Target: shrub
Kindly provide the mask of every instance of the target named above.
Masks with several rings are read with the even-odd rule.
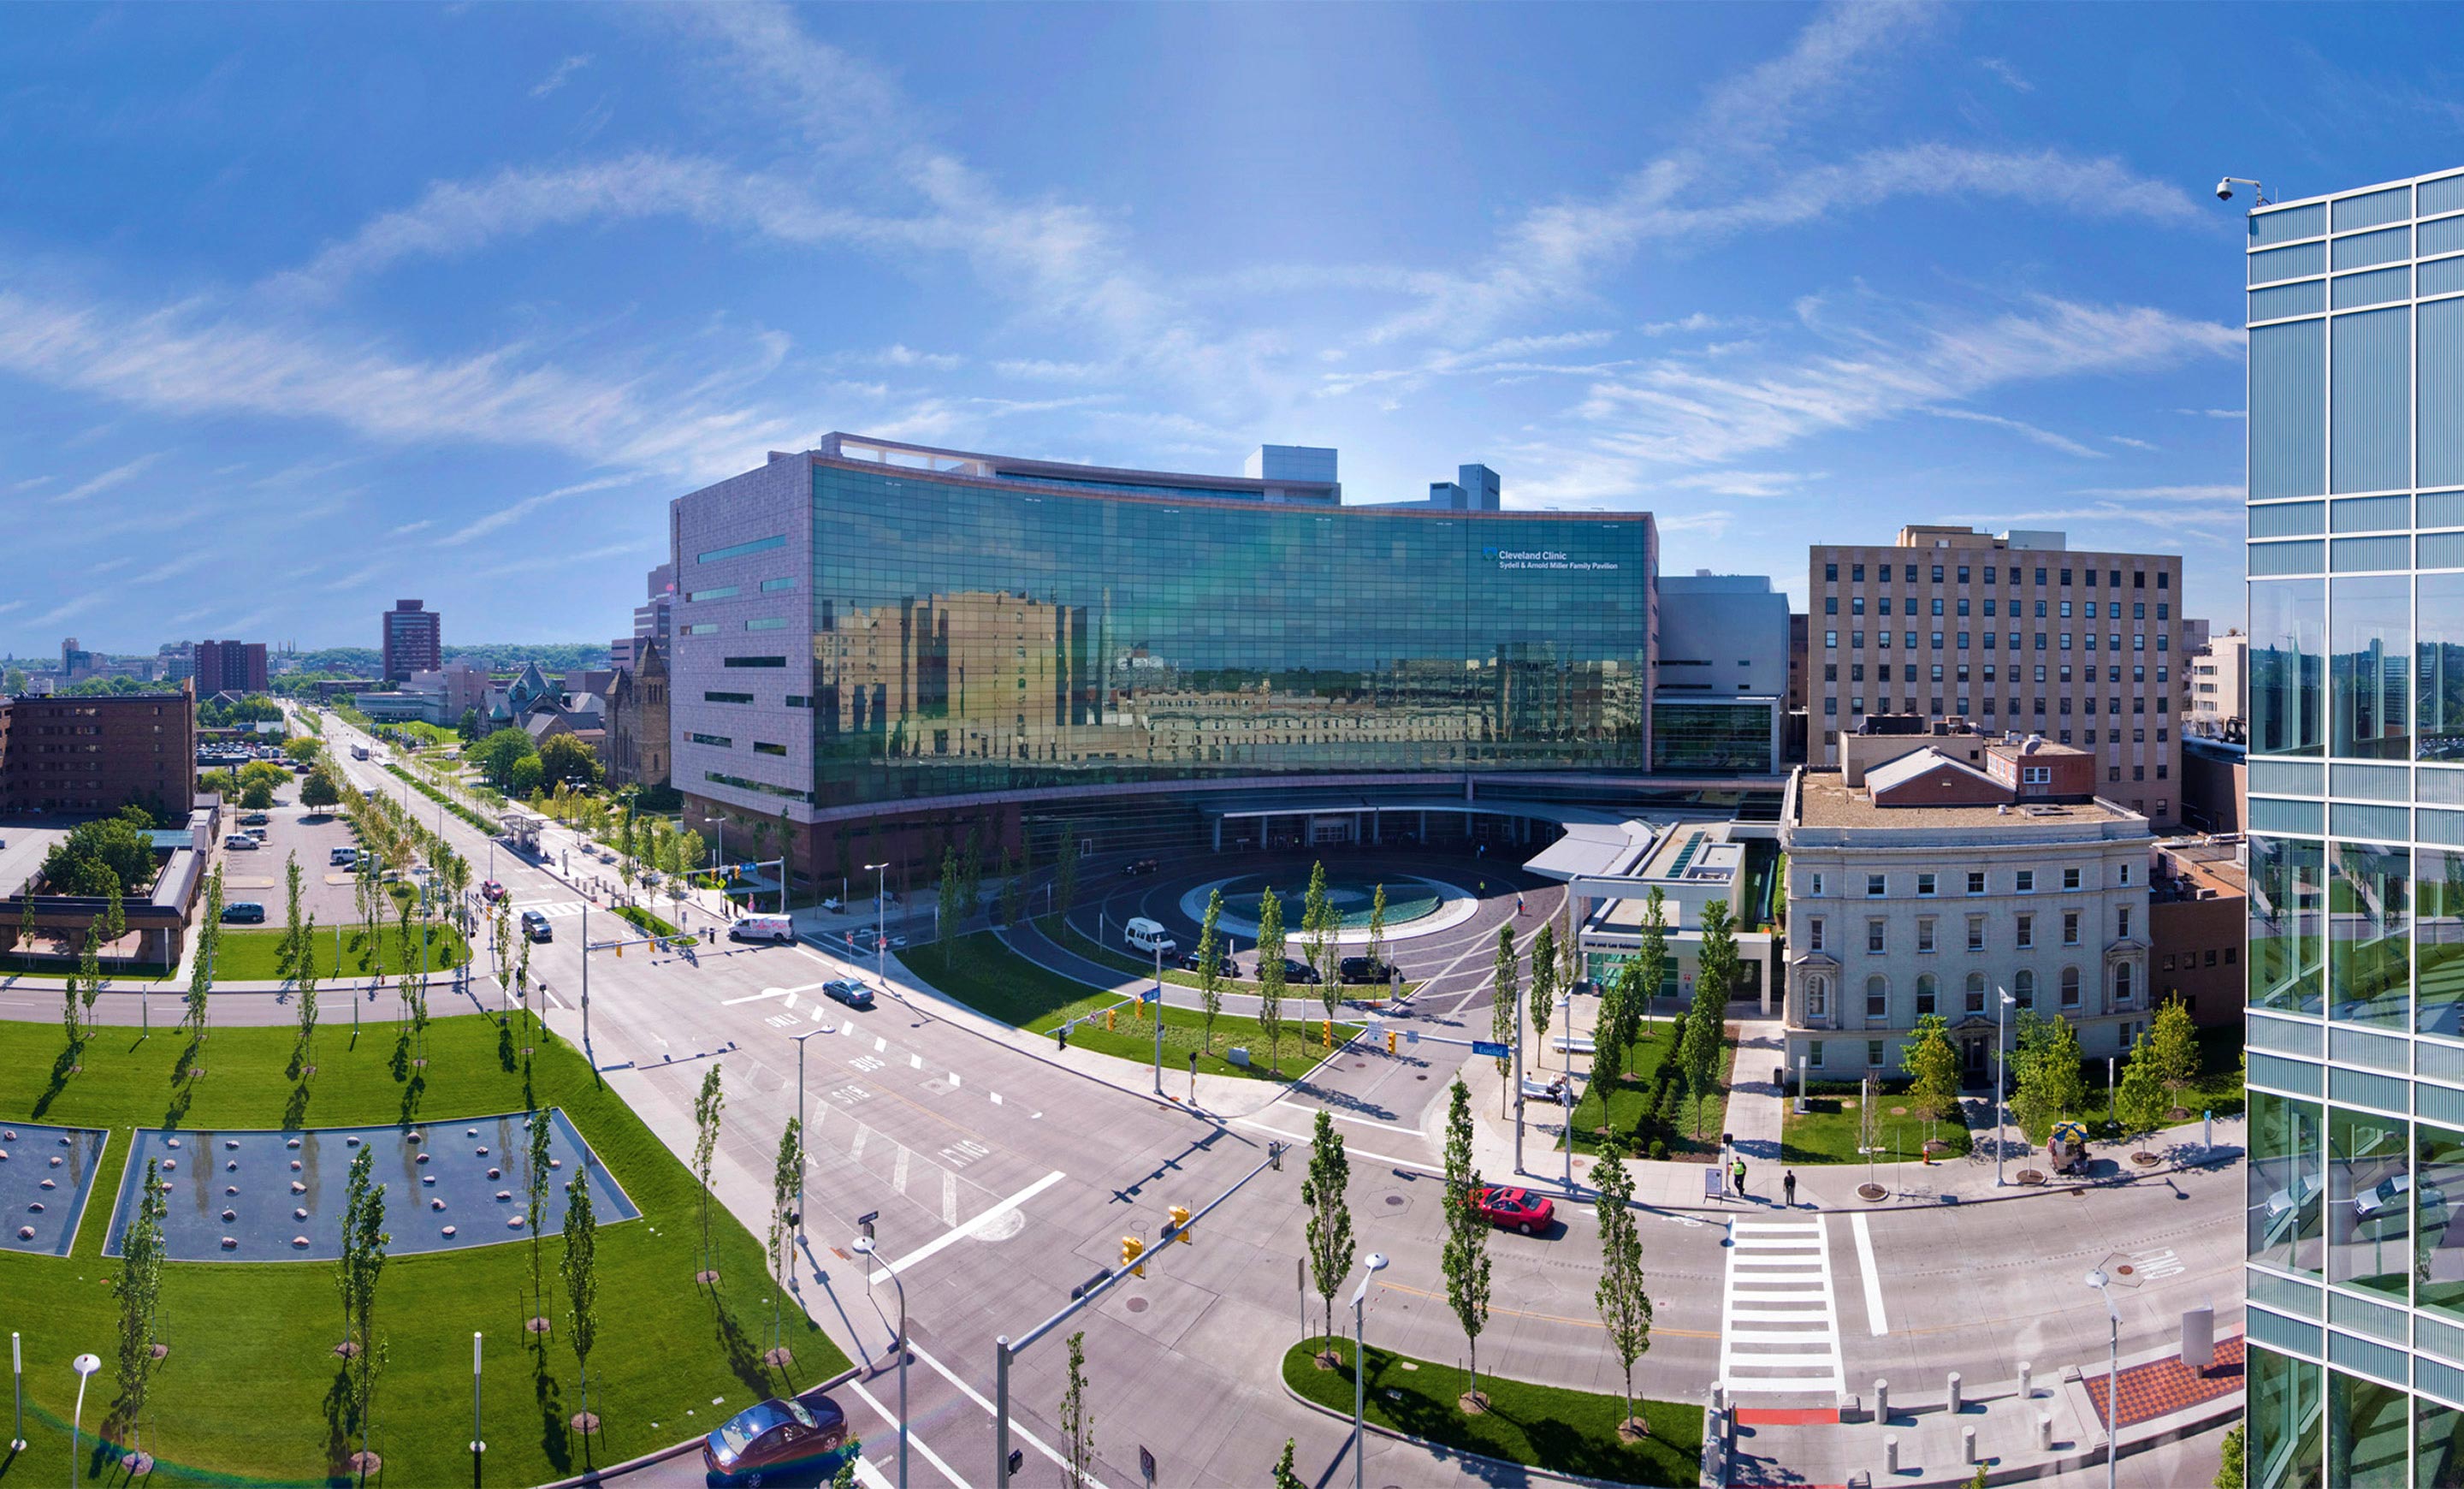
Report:
[[[48,853],[40,876],[51,894],[105,897],[116,887],[125,894],[133,894],[153,882],[156,858],[150,842],[127,815],[80,824]]]
[[[1655,1161],[1665,1161],[1667,1157],[1667,1148],[1664,1141],[1655,1138],[1650,1144],[1650,1158]]]

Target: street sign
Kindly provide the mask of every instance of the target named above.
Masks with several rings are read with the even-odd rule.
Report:
[[[1726,1191],[1721,1168],[1715,1166],[1704,1167],[1704,1193],[1705,1198],[1725,1198]]]
[[[1406,1028],[1403,1032],[1406,1042],[1413,1044],[1419,1042],[1419,1033],[1418,1030]]]
[[[1156,1464],[1152,1451],[1141,1444],[1139,1451],[1139,1459],[1142,1478],[1147,1484],[1152,1485],[1155,1482],[1157,1476]]]
[[[1502,1042],[1482,1041],[1474,1040],[1471,1047],[1475,1056],[1486,1056],[1498,1058],[1508,1058],[1511,1053],[1509,1047]]]
[[[1159,1003],[1161,996],[1161,989],[1150,989],[1141,992],[1139,1002],[1144,1003]]]

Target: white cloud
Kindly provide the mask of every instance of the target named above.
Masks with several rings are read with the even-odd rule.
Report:
[[[2173,411],[2177,413],[2189,416],[2234,420],[2247,419],[2246,411],[2226,409],[2194,409],[2184,408]]]
[[[531,98],[542,99],[558,91],[575,75],[593,64],[594,58],[589,53],[565,56],[552,69],[548,76],[531,89]]]
[[[901,344],[893,344],[876,355],[878,361],[887,366],[923,367],[935,370],[951,370],[965,365],[967,358],[955,354],[919,352]]]
[[[2017,419],[1962,409],[1937,408],[1925,411],[1933,416],[1981,424],[2009,430],[2041,445],[2076,456],[2094,458],[2107,458],[2106,454],[2037,426]]]
[[[1679,476],[1659,480],[1656,485],[1669,489],[1701,491],[1717,496],[1769,498],[1796,494],[1806,483],[1824,479],[1827,472],[1810,472],[1726,470]]]
[[[1979,65],[2015,91],[2026,93],[2035,92],[2035,84],[2020,73],[2017,68],[2006,59],[1999,57],[1984,57],[1979,59]]]
[[[577,552],[551,551],[534,552],[494,567],[473,571],[470,577],[481,579],[500,578],[519,573],[566,568],[572,566],[624,555],[649,552],[661,545],[649,538],[606,544]]]
[[[2148,441],[2117,434],[2110,434],[2105,437],[2111,442],[2129,448],[2150,452],[2160,451],[2162,447]]]
[[[605,477],[567,485],[514,502],[483,516],[439,541],[436,545],[442,547],[458,546],[477,540],[519,522],[539,509],[568,499],[592,492],[638,484],[643,478],[632,475]]]
[[[2214,483],[2121,488],[2079,488],[2075,495],[2144,501],[2204,503],[2222,502],[2239,506],[2246,502],[2246,490],[2238,484]]]
[[[141,475],[165,457],[163,452],[141,456],[94,477],[77,486],[51,499],[56,504],[79,501],[120,485]],[[0,295],[0,306],[5,306],[8,297]],[[7,331],[0,328],[0,338],[5,338]]]
[[[424,530],[433,525],[433,520],[424,519],[391,528],[387,535],[396,538],[407,536]]]

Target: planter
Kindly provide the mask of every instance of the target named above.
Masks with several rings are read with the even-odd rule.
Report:
[[[2015,1177],[2015,1182],[2023,1186],[2041,1186],[2046,1182],[2047,1176],[2043,1171],[2032,1168],[2022,1168]]]
[[[1889,1191],[1882,1186],[1872,1183],[1859,1185],[1858,1191],[1859,1197],[1869,1202],[1878,1202],[1887,1198]]]
[[[2133,1152],[2130,1156],[2130,1162],[2144,1167],[2156,1166],[2163,1161],[2160,1155],[2143,1150]]]

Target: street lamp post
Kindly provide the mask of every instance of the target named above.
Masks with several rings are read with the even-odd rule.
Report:
[[[2006,1122],[2005,1099],[2007,1084],[2007,1063],[2004,1030],[2007,1011],[2015,1005],[2015,999],[2006,990],[1997,989],[1995,1070],[1996,1089],[1995,1096],[1996,1117],[1995,1152],[1997,1188],[2005,1186],[2003,1176]]]
[[[73,1422],[72,1452],[70,1466],[70,1481],[73,1489],[77,1478],[77,1462],[79,1455],[78,1434],[81,1429],[82,1401],[87,1382],[99,1367],[100,1362],[98,1356],[92,1353],[81,1353],[73,1360],[73,1367],[78,1377],[78,1390]]]
[[[11,1331],[11,1354],[14,1411],[12,1437],[8,1447],[12,1454],[24,1452],[28,1445],[23,1433],[22,1349],[19,1333]]]
[[[2108,1489],[2115,1489],[2118,1433],[2118,1346],[2119,1314],[2109,1289],[2109,1277],[2099,1268],[2086,1274],[2085,1282],[2099,1291],[2108,1311],[2109,1332],[2109,1360],[2107,1385],[2106,1417]]]
[[[885,966],[886,962],[886,877],[887,861],[881,863],[865,865],[865,870],[877,872],[876,903],[876,981],[886,993],[887,989]]]
[[[485,1454],[486,1448],[482,1433],[481,1372],[483,1342],[481,1332],[473,1331],[473,1436],[470,1448],[474,1456]]]
[[[1161,1024],[1164,1002],[1164,984],[1161,966],[1162,947],[1159,941],[1155,947],[1155,988],[1154,1034],[1154,1078],[1155,1095],[1161,1098],[1165,1094],[1161,1085],[1160,1065],[1163,1043]]]
[[[792,1036],[798,1048],[798,1129],[800,1134],[805,1130],[804,1041],[823,1031],[816,1029]],[[798,1167],[798,1184],[797,1227],[799,1243],[803,1242],[804,1232],[803,1215],[805,1208],[804,1175],[806,1165],[800,1163]]]
[[[1382,1254],[1373,1253],[1366,1258],[1366,1270],[1352,1299],[1355,1326],[1355,1346],[1353,1362],[1355,1384],[1353,1457],[1355,1469],[1354,1489],[1363,1489],[1365,1470],[1365,1351],[1363,1340],[1365,1328],[1365,1298],[1375,1275],[1389,1263]]]
[[[898,1489],[908,1489],[909,1436],[907,1379],[908,1345],[907,1312],[902,1280],[895,1271],[885,1268],[897,1290],[900,1310],[897,1336],[898,1361]],[[875,1255],[876,1245],[872,1234],[859,1236],[852,1244],[857,1253],[869,1258]]]

